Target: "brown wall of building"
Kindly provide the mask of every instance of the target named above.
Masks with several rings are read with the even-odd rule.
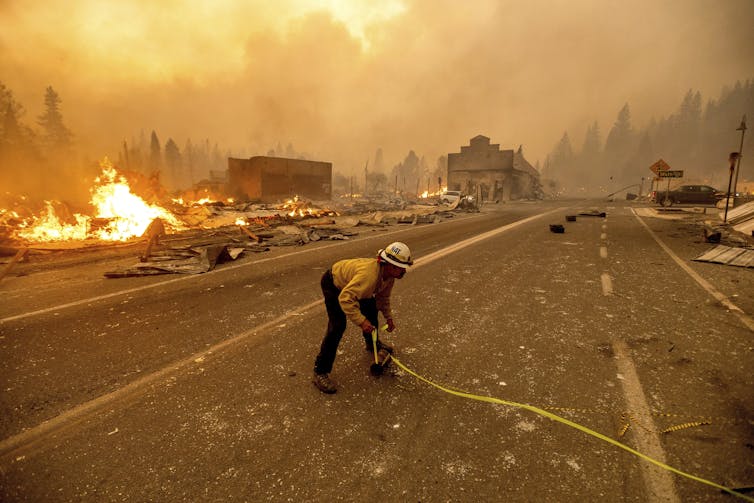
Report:
[[[318,200],[330,200],[331,196],[332,164],[324,162],[261,156],[257,156],[249,159],[228,158],[228,193],[239,200],[267,202],[275,202],[291,198],[297,195],[303,198]]]

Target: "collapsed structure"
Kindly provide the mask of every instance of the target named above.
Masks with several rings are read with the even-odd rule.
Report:
[[[228,195],[239,201],[273,202],[283,199],[289,199],[295,196],[315,200],[331,200],[332,163],[325,162],[262,156],[256,156],[246,159],[228,158]]]
[[[524,158],[521,146],[517,151],[500,149],[499,144],[490,144],[490,138],[479,134],[470,140],[469,146],[461,146],[461,153],[448,153],[448,190],[461,190],[466,194],[478,196],[482,200],[541,199],[543,194],[538,171]]]

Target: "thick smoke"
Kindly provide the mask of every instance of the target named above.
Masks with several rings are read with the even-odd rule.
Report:
[[[27,109],[23,119],[32,128],[42,109],[44,89],[51,84],[61,96],[64,120],[77,137],[75,165],[92,166],[98,157],[115,156],[123,144],[146,129],[183,146],[188,137],[195,141],[210,139],[237,156],[261,155],[277,143],[291,144],[314,159],[332,161],[339,172],[358,172],[381,146],[387,168],[401,161],[411,149],[433,165],[436,157],[456,151],[472,137],[482,133],[506,149],[522,146],[530,162],[542,161],[566,130],[578,146],[588,125],[597,121],[606,135],[622,105],[630,103],[635,125],[672,112],[688,89],[699,89],[706,100],[718,96],[722,87],[754,76],[754,3],[748,0],[590,1],[408,0],[404,2],[343,2],[341,8],[300,1],[215,2],[187,9],[184,2],[26,2],[7,0],[0,3],[0,80]]]

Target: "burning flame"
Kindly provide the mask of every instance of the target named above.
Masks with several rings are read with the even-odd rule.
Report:
[[[67,224],[60,221],[51,202],[45,200],[45,207],[42,213],[39,217],[34,217],[31,228],[18,232],[19,236],[30,241],[41,242],[47,242],[73,240],[82,240],[86,238],[88,226],[88,218],[78,214],[74,214],[76,224]]]
[[[447,187],[442,187],[437,191],[430,192],[427,190],[423,191],[419,197],[424,199],[432,197],[436,197],[440,196],[445,192],[447,191]]]
[[[119,174],[106,159],[101,165],[103,169],[101,176],[96,178],[95,182],[101,184],[92,189],[91,203],[97,210],[96,217],[111,219],[107,226],[96,231],[95,235],[103,240],[123,241],[136,236],[141,236],[154,218],[161,218],[168,226],[179,230],[184,228],[183,224],[171,213],[160,206],[147,204],[144,200],[131,192],[127,180]]]
[[[171,198],[172,202],[181,206],[201,206],[205,205],[219,202],[220,201],[208,196],[206,196],[192,202],[187,203],[183,197]],[[235,202],[234,198],[230,197],[223,201],[228,204],[232,204]]]
[[[156,217],[162,219],[167,226],[176,230],[184,230],[184,225],[171,213],[160,206],[148,204],[138,196],[132,193],[126,179],[117,172],[108,159],[104,159],[100,164],[103,173],[95,179],[95,186],[90,190],[91,196],[90,202],[95,210],[95,218],[107,220],[105,224],[100,226],[93,225],[93,217],[74,214],[75,224],[61,222],[51,202],[45,201],[45,209],[40,216],[32,218],[30,222],[25,222],[17,233],[20,238],[36,242],[46,242],[76,240],[82,240],[93,237],[108,241],[124,241],[136,236],[141,236]]]
[[[313,216],[311,217],[330,216],[337,215],[337,212],[331,210],[315,208],[310,207],[308,201],[301,201],[297,195],[292,199],[287,201],[279,207],[287,212],[287,216],[292,217],[298,216],[302,217]]]

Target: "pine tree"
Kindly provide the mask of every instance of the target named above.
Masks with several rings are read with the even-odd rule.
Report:
[[[24,112],[23,106],[15,99],[11,90],[0,82],[0,151],[7,153],[10,151],[20,152],[26,150],[29,145],[29,138],[26,133],[26,129],[21,122],[21,118]]]
[[[61,100],[57,92],[50,86],[46,88],[44,101],[45,105],[45,112],[39,116],[37,122],[43,130],[42,138],[45,147],[54,150],[64,149],[70,146],[72,138],[72,134],[68,128],[64,125],[62,115],[59,108]]]
[[[420,176],[420,159],[412,149],[407,155],[403,162],[400,163],[393,168],[392,173],[393,178],[398,177],[398,189],[404,192],[410,192],[415,190]]]
[[[580,155],[591,162],[597,158],[601,152],[602,145],[601,142],[601,137],[598,123],[595,121],[592,125],[587,128],[587,130]]]
[[[613,155],[617,155],[621,156],[626,154],[630,149],[633,139],[633,128],[631,124],[630,106],[626,103],[620,111],[614,124],[607,137],[605,148],[606,153]]]
[[[598,123],[595,121],[592,125],[588,126],[585,135],[581,151],[575,157],[574,175],[577,182],[581,185],[590,189],[597,183],[601,177],[602,165],[601,167],[602,147],[602,142]]]
[[[188,185],[193,186],[195,182],[194,174],[196,167],[196,157],[193,146],[192,141],[188,138],[184,147],[183,157],[184,165],[188,180]]]
[[[553,168],[557,169],[560,173],[568,172],[574,156],[568,132],[566,131],[561,138],[553,150],[550,157]]]
[[[161,148],[157,133],[153,130],[150,137],[150,148],[149,167],[151,172],[153,173],[157,172],[158,174],[161,170],[162,164],[162,159]]]
[[[612,189],[617,189],[616,185],[623,185],[630,182],[639,175],[639,168],[631,163],[635,152],[635,134],[631,122],[630,106],[626,103],[619,112],[616,120],[607,137],[604,154],[604,175],[597,180],[600,185],[612,181]]]
[[[172,189],[179,188],[183,182],[181,174],[182,170],[182,157],[179,148],[172,138],[169,138],[165,145],[164,152],[165,164],[169,181],[168,183]]]

